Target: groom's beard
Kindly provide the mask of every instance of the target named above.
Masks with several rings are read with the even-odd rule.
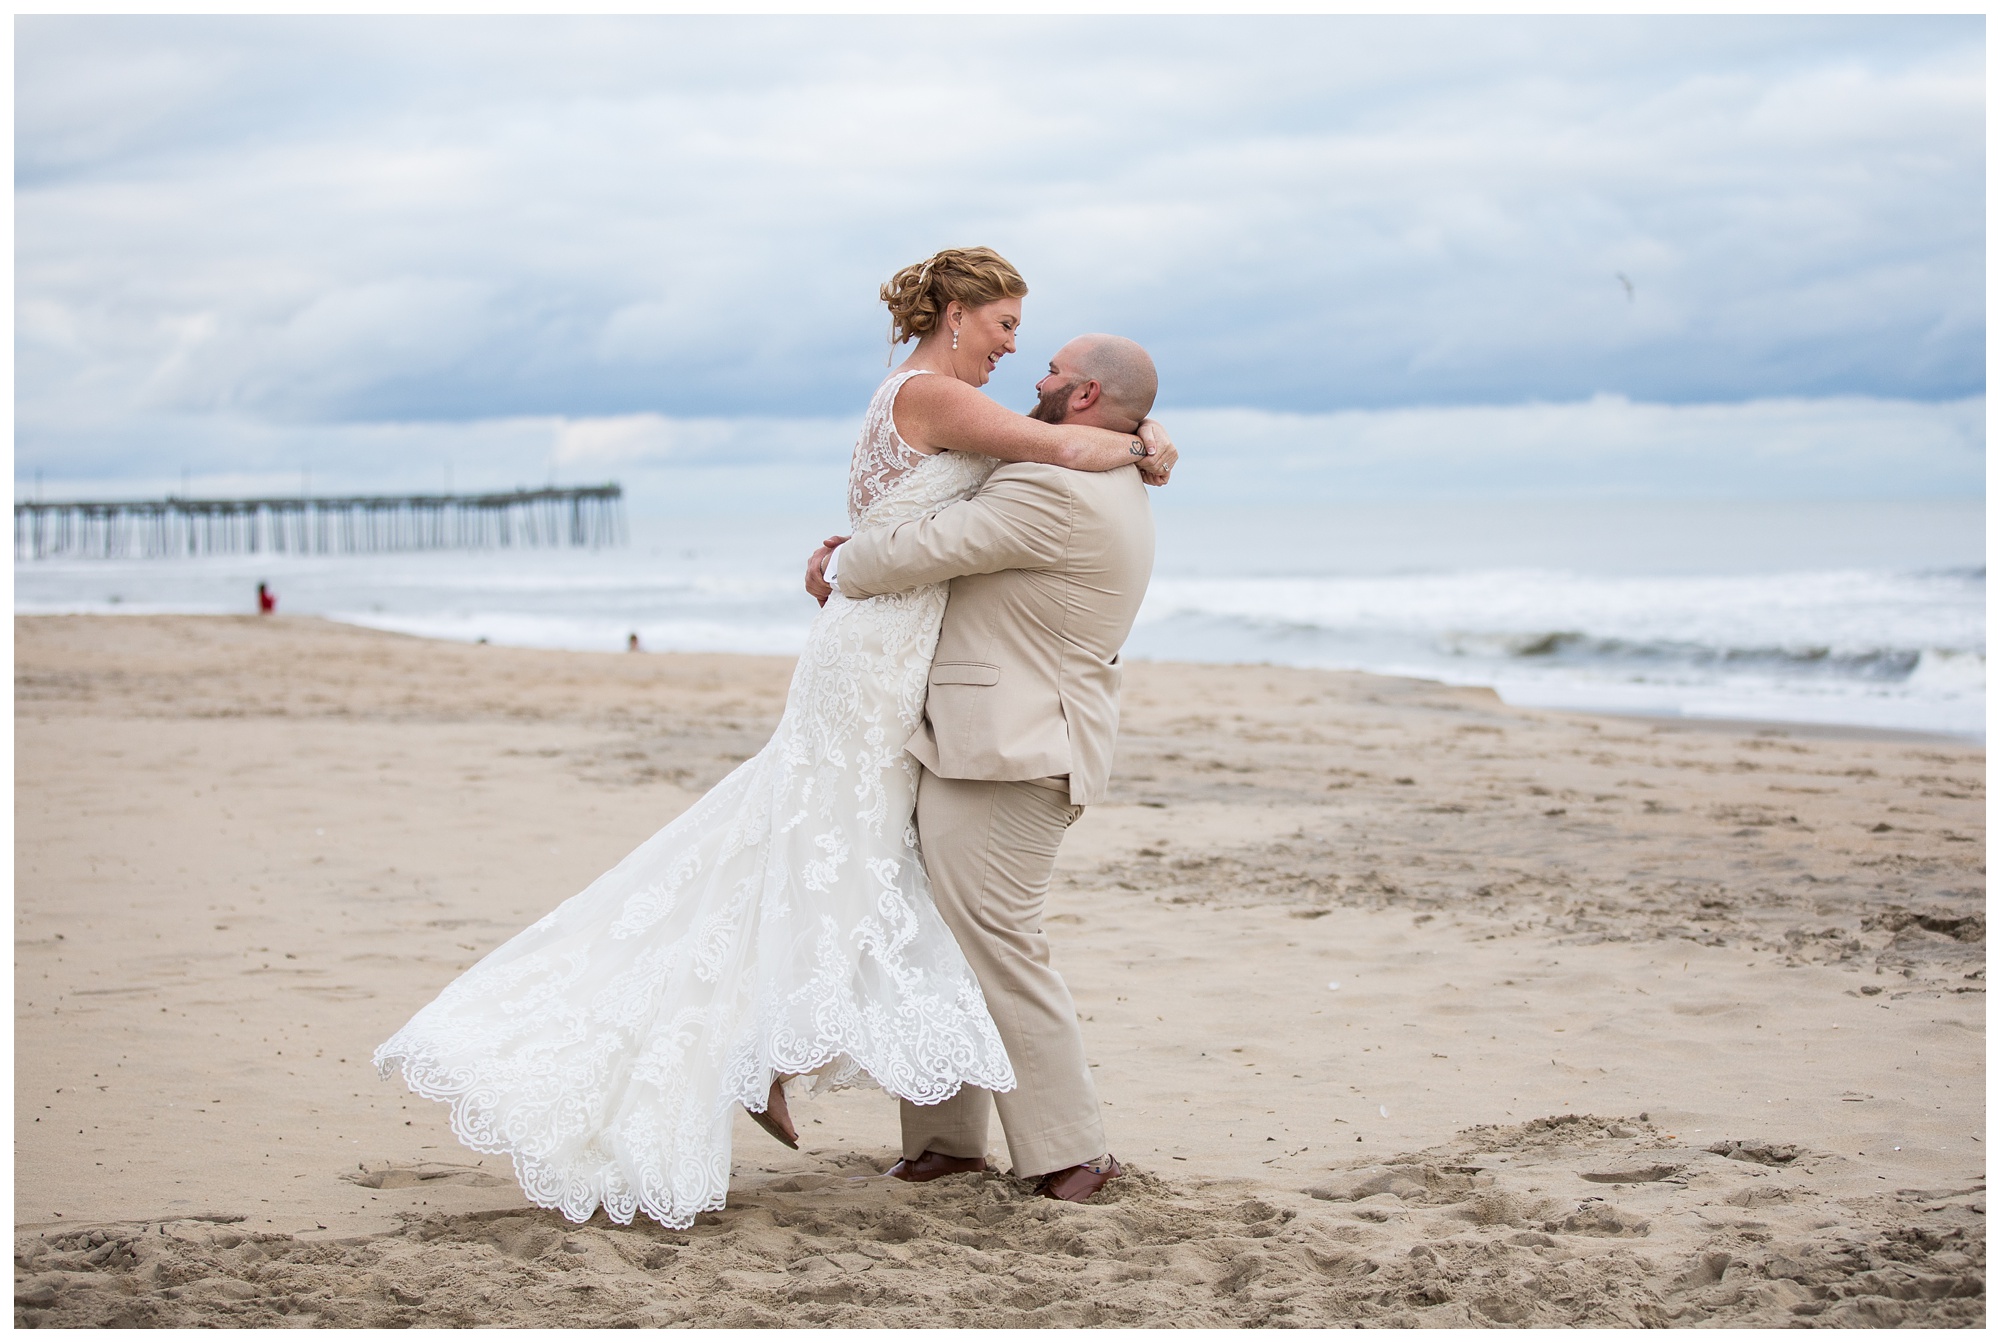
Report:
[[[1037,404],[1029,413],[1029,418],[1051,424],[1063,424],[1067,413],[1067,402],[1081,380],[1079,380],[1062,387],[1040,395]]]

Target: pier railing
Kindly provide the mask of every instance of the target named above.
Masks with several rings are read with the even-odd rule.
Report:
[[[523,547],[602,547],[625,542],[621,487],[614,483],[593,487],[526,489],[500,493],[231,499],[181,499],[92,502],[16,502],[14,509],[14,550],[16,561],[47,558],[142,558],[254,553],[323,554]]]

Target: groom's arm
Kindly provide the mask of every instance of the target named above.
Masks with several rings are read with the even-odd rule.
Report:
[[[949,505],[930,516],[855,537],[838,550],[837,586],[849,598],[862,599],[967,575],[1056,564],[1066,551],[1074,517],[1074,502],[1062,468],[1033,463],[1009,463],[998,468],[974,497]]]

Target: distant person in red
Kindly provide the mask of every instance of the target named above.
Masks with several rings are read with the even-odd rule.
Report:
[[[260,614],[265,615],[274,614],[277,600],[275,594],[269,591],[266,583],[260,582],[257,588],[257,600]]]

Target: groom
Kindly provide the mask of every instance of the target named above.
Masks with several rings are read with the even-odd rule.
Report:
[[[1036,463],[1003,463],[974,496],[921,519],[848,540],[822,582],[833,548],[821,547],[808,567],[808,589],[823,598],[829,582],[855,600],[949,579],[949,598],[930,676],[924,721],[905,749],[922,765],[916,808],[922,854],[937,905],[980,983],[1017,1077],[1017,1089],[999,1094],[967,1086],[951,1099],[928,1107],[902,1102],[903,1158],[888,1173],[912,1182],[986,1168],[989,1114],[996,1105],[1017,1176],[1036,1178],[1044,1195],[1080,1203],[1123,1171],[1109,1153],[1075,1008],[1041,928],[1042,912],[1061,838],[1085,807],[1105,795],[1119,718],[1120,650],[1140,606],[1151,571],[1154,537],[1149,505],[1136,467],[1091,474]],[[1038,385],[1035,419],[1134,432],[1152,407],[1158,383],[1152,360],[1136,342],[1090,334],[1065,344]]]

